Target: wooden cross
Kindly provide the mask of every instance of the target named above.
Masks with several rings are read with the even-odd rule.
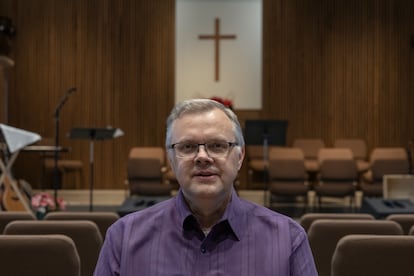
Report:
[[[226,35],[220,34],[220,19],[216,17],[215,22],[215,33],[210,35],[199,35],[199,39],[201,40],[206,39],[214,39],[215,45],[215,82],[219,81],[219,64],[220,50],[219,43],[221,39],[236,39],[236,35],[232,35],[230,34]]]

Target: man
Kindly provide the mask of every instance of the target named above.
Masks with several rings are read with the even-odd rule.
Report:
[[[95,276],[118,275],[144,275],[148,276],[163,275],[225,275],[250,276],[285,275],[310,276],[317,275],[314,262],[305,231],[291,219],[259,205],[240,199],[234,191],[233,184],[242,163],[245,153],[242,131],[236,116],[231,110],[212,100],[202,99],[183,101],[173,109],[167,121],[166,146],[169,160],[180,185],[178,195],[154,206],[126,216],[117,221],[108,231],[95,272]]]

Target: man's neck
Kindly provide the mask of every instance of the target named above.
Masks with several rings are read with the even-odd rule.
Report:
[[[201,228],[205,229],[206,228],[210,228],[216,224],[222,217],[230,200],[230,196],[226,200],[218,202],[210,200],[197,200],[197,205],[187,199],[187,203],[194,216],[195,216],[199,223]]]

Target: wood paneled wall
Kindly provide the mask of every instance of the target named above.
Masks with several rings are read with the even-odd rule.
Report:
[[[0,14],[11,17],[17,29],[17,35],[13,40],[12,56],[16,66],[10,71],[9,124],[53,138],[55,129],[54,110],[67,89],[77,86],[77,92],[70,95],[60,114],[60,143],[72,149],[63,157],[83,160],[85,165],[83,188],[88,188],[89,172],[89,140],[69,140],[66,135],[72,127],[120,127],[125,133],[124,137],[95,143],[94,181],[96,188],[123,189],[128,151],[132,146],[163,146],[165,130],[165,120],[174,103],[175,1],[171,0],[61,0],[0,0]],[[414,1],[403,0],[263,0],[263,110],[236,110],[242,122],[246,119],[285,119],[289,120],[288,143],[297,137],[322,137],[329,146],[337,137],[365,137],[370,148],[377,146],[406,146],[414,136],[413,83],[414,63]],[[15,176],[26,179],[35,186],[39,178],[40,165],[31,154],[22,152],[15,167]],[[246,187],[245,168],[241,174],[242,187]]]

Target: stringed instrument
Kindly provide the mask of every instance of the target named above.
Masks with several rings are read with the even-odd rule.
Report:
[[[3,210],[8,211],[25,211],[32,212],[30,205],[30,200],[26,193],[17,182],[11,179],[8,175],[4,175],[3,180],[1,202],[1,206]]]

